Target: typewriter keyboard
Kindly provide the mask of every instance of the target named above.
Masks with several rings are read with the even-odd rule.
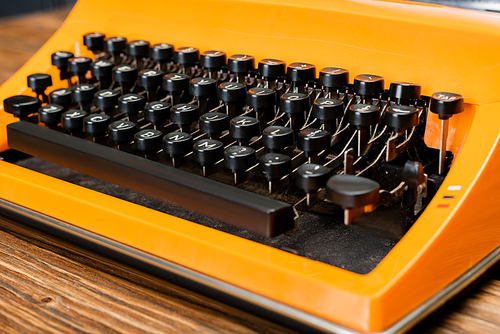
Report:
[[[15,163],[99,191],[187,219],[216,229],[358,273],[367,273],[376,266],[418,218],[441,184],[453,158],[450,152],[428,148],[423,141],[428,111],[438,114],[442,123],[441,142],[446,143],[448,119],[463,110],[463,97],[449,93],[437,93],[430,97],[421,96],[419,84],[403,82],[386,83],[382,76],[365,74],[350,78],[348,70],[332,67],[317,69],[314,64],[267,59],[258,60],[246,54],[227,55],[222,51],[201,51],[194,47],[177,47],[164,43],[151,45],[148,41],[106,36],[99,32],[83,36],[85,46],[93,53],[94,57],[76,57],[69,51],[55,50],[50,60],[66,87],[53,89],[51,75],[36,72],[26,79],[33,94],[13,96],[4,101],[4,109],[21,120],[8,126],[9,148],[29,154]]]

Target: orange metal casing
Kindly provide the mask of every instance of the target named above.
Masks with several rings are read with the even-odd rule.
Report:
[[[289,0],[285,3],[280,1],[192,1],[179,4],[157,1],[143,4],[150,10],[138,10],[137,3],[128,0],[112,1],[85,0],[79,2],[62,27],[22,69],[0,88],[0,99],[20,93],[31,94],[26,87],[26,76],[35,72],[47,72],[57,79],[57,72],[50,64],[50,54],[57,50],[69,50],[78,55],[88,54],[81,44],[81,35],[91,31],[103,31],[107,36],[122,35],[132,39],[147,39],[153,43],[166,42],[179,46],[196,46],[202,50],[219,49],[231,54],[242,53],[253,54],[257,59],[274,58],[315,63],[317,67],[336,66],[349,69],[352,76],[363,73],[381,74],[388,81],[408,81],[422,83],[422,94],[429,95],[436,91],[448,91],[463,94],[467,103],[465,112],[452,118],[452,135],[448,144],[455,153],[460,152],[443,185],[418,221],[378,266],[367,275],[360,275],[252,242],[51,178],[4,162],[0,162],[0,197],[190,268],[360,332],[374,332],[386,329],[462,274],[500,245],[499,200],[493,195],[500,189],[498,139],[500,119],[499,63],[496,56],[500,53],[500,15],[403,2],[363,1]],[[16,120],[8,114],[0,112],[0,150],[7,150],[5,125]],[[435,134],[430,131],[426,142],[435,144]],[[443,199],[443,195],[454,195],[454,199]],[[54,88],[63,84],[55,80]]]

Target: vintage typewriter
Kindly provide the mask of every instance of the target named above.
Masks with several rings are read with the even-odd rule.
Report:
[[[500,233],[498,200],[500,156],[497,148],[500,117],[500,17],[496,14],[397,1],[267,0],[228,1],[150,2],[80,0],[62,27],[21,70],[0,88],[1,111],[0,144],[0,202],[1,214],[84,245],[169,280],[267,318],[306,332],[400,332],[408,330],[486,272],[499,258]]]

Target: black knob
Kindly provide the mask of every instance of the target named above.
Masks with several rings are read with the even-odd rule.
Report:
[[[279,179],[291,173],[292,171],[292,167],[291,158],[287,155],[276,153],[268,153],[263,155],[260,159],[260,166],[263,176],[269,181]]]
[[[150,44],[148,41],[142,40],[133,40],[127,43],[128,54],[137,59],[146,58],[144,57],[149,57],[150,51]]]
[[[113,122],[109,125],[108,130],[109,135],[111,139],[117,143],[118,145],[123,144],[129,143],[134,139],[134,135],[136,131],[136,125],[134,122],[122,120]]]
[[[139,86],[143,87],[147,90],[155,90],[162,85],[163,75],[164,75],[163,71],[159,70],[151,69],[146,69],[148,70],[143,70],[139,72]]]
[[[384,92],[384,78],[379,76],[366,74],[356,76],[354,80],[354,91],[357,95],[366,96],[377,96]]]
[[[116,107],[118,104],[118,100],[120,96],[120,92],[115,90],[105,89],[106,90],[101,90],[94,94],[94,101],[95,105],[103,111],[113,111]]]
[[[122,85],[125,83],[132,83],[136,81],[137,79],[137,68],[133,65],[119,65],[113,69],[114,78],[118,83]]]
[[[219,85],[218,89],[218,93],[219,99],[225,103],[245,103],[246,97],[246,87],[244,84],[235,82],[224,82]]]
[[[327,183],[326,196],[329,199],[334,203],[345,208],[350,208],[361,207],[372,204],[378,203],[380,186],[377,182],[367,178],[351,175],[342,174],[340,175],[336,175],[330,178]]]
[[[138,114],[142,109],[143,111],[146,104],[146,100],[143,95],[135,94],[126,94],[119,97],[118,100],[118,107],[121,112],[127,115],[133,115]]]
[[[51,54],[51,61],[52,65],[57,67],[60,70],[67,70],[68,68],[68,63],[69,59],[74,57],[74,54],[70,52],[66,51],[58,51]]]
[[[254,109],[273,108],[276,102],[276,95],[275,91],[271,89],[265,88],[255,87],[257,88],[252,88],[248,91],[247,96],[247,105]]]
[[[294,144],[293,131],[291,128],[280,126],[269,126],[263,130],[262,135],[262,140],[263,144],[267,149],[276,151],[280,151]]]
[[[71,90],[66,88],[62,88],[52,91],[49,95],[51,104],[56,104],[61,105],[65,108],[68,109],[72,104],[73,103]]]
[[[230,72],[238,74],[246,74],[246,73],[254,70],[255,68],[255,59],[253,56],[241,54],[235,54],[237,55],[233,55],[228,58],[228,67]]]
[[[224,158],[224,146],[222,142],[216,140],[208,139],[203,139],[196,142],[193,147],[193,157],[195,161],[199,163],[203,166],[211,165]]]
[[[86,116],[83,120],[84,127],[84,131],[94,137],[105,136],[108,130],[111,120],[111,116],[104,114],[93,114]]]
[[[255,150],[252,148],[244,146],[229,146],[224,152],[224,161],[225,167],[231,170],[232,172],[243,171],[255,165],[256,163],[256,157]]]
[[[45,106],[40,108],[39,109],[38,111],[40,122],[44,123],[47,126],[56,125],[61,122],[61,118],[62,114],[64,111],[64,107],[60,105],[56,104],[49,104]]]
[[[311,128],[307,128],[300,131],[297,142],[297,146],[300,150],[304,151],[306,157],[310,157],[330,148],[331,134],[327,131],[320,129]]]
[[[199,121],[199,128],[201,132],[209,135],[210,137],[220,135],[224,131],[229,129],[229,119],[227,114],[218,112],[210,112],[204,114],[200,116]]]
[[[322,69],[319,74],[319,85],[328,89],[328,91],[339,88],[348,86],[349,80],[349,71],[341,68],[328,67]]]
[[[459,94],[450,93],[444,92],[439,92],[433,94],[431,98],[430,107],[430,111],[436,114],[438,114],[440,119],[449,119],[452,115],[460,113],[464,110],[464,103],[463,96]]]
[[[82,76],[86,74],[90,69],[92,63],[92,59],[87,57],[75,57],[70,59],[69,60],[69,71],[73,73],[78,76]]]
[[[173,74],[168,74],[164,76],[163,81],[163,87],[168,93],[173,94],[179,94],[183,92],[183,91],[187,91],[189,86],[189,76],[185,74],[175,73],[171,73]]]
[[[164,152],[172,157],[177,157],[182,156],[189,153],[193,150],[193,144],[192,137],[190,134],[182,132],[172,132],[165,135],[163,139],[163,144]]]
[[[377,124],[379,121],[379,113],[380,109],[378,105],[364,104],[355,104],[350,106],[348,118],[350,123],[355,126],[359,129],[362,128],[366,128],[373,125]]]
[[[37,74],[32,74],[27,77],[27,83],[28,87],[30,87],[34,93],[38,93],[40,94],[44,92],[49,86],[52,86],[52,79],[50,75],[41,73],[35,73]]]
[[[338,118],[342,117],[344,113],[344,107],[342,101],[336,99],[324,98],[318,98],[314,103],[312,112],[312,116],[320,121],[320,123],[327,123],[335,121]]]
[[[211,96],[216,94],[217,90],[216,88],[217,83],[216,80],[209,78],[198,77],[191,80],[189,84],[189,94],[197,98],[207,98]]]
[[[145,129],[137,132],[134,136],[134,146],[136,150],[142,152],[146,153],[151,152],[155,152],[159,151],[162,147],[162,139],[163,135],[162,132],[154,129]]]
[[[311,80],[314,80],[316,77],[316,68],[313,64],[303,63],[298,62],[288,65],[287,70],[287,80],[293,82],[293,83],[304,84]]]
[[[401,132],[407,129],[419,125],[418,109],[412,106],[394,105],[387,108],[385,115],[385,123],[389,128],[393,129],[397,132]]]
[[[73,94],[74,99],[78,104],[83,105],[91,104],[93,100],[95,93],[96,95],[97,90],[95,86],[91,84],[81,84],[77,85],[72,88]]]
[[[174,50],[174,61],[184,66],[192,65],[199,61],[199,50],[198,48],[190,47],[181,47]]]
[[[102,51],[106,48],[104,46],[105,34],[98,32],[91,32],[93,33],[88,33],[83,36],[83,43],[87,48],[90,51]]]
[[[252,117],[244,116],[238,116],[230,120],[230,129],[229,129],[231,137],[232,137],[239,141],[246,141],[251,139],[252,137],[260,135],[260,125],[257,119]]]
[[[170,111],[170,120],[181,127],[183,126],[190,125],[198,120],[199,116],[199,108],[195,105],[182,103],[180,104],[173,105]]]
[[[30,96],[21,95],[17,95],[8,98],[3,101],[4,107],[4,112],[10,113],[19,118],[23,118],[35,113],[41,108],[41,102],[38,98]]]
[[[259,62],[258,67],[258,73],[262,76],[267,80],[274,80],[279,77],[285,76],[286,66],[286,62],[281,60],[273,59],[264,59]]]
[[[405,82],[394,82],[390,84],[389,95],[391,99],[418,100],[421,96],[421,85],[417,84]]]
[[[112,61],[108,60],[96,60],[91,66],[91,74],[99,80],[104,80],[111,79],[112,77],[114,64]]]
[[[155,60],[161,63],[164,63],[169,61],[173,58],[173,54],[174,46],[170,44],[164,43],[157,43],[159,44],[154,44],[151,48],[151,57]]]
[[[221,51],[206,51],[201,54],[200,59],[200,65],[205,68],[209,70],[216,70],[226,65],[227,57],[226,53]]]
[[[106,45],[107,51],[111,53],[112,54],[117,55],[125,52],[126,51],[127,43],[127,39],[123,37],[119,36],[113,36],[115,37],[111,37],[106,40]]]
[[[316,164],[304,164],[299,167],[295,175],[295,180],[297,187],[307,192],[314,192],[322,188],[325,188],[328,181],[330,177],[330,169],[322,165]]]
[[[82,130],[83,128],[83,120],[87,115],[86,111],[80,110],[69,110],[61,114],[62,126],[63,128],[68,130],[71,132],[77,132]]]
[[[171,106],[169,102],[154,101],[146,105],[144,110],[145,114],[145,118],[154,125],[163,125],[169,119]]]
[[[308,111],[310,107],[310,103],[308,95],[301,93],[286,93],[281,96],[280,101],[280,107],[281,111],[286,113],[290,116],[297,114],[302,114],[306,111]]]

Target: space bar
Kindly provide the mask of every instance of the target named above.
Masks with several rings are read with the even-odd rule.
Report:
[[[7,126],[8,145],[11,148],[109,182],[215,219],[268,237],[276,236],[293,228],[294,224],[292,205],[259,195],[197,175],[111,148],[26,122],[20,121]]]

